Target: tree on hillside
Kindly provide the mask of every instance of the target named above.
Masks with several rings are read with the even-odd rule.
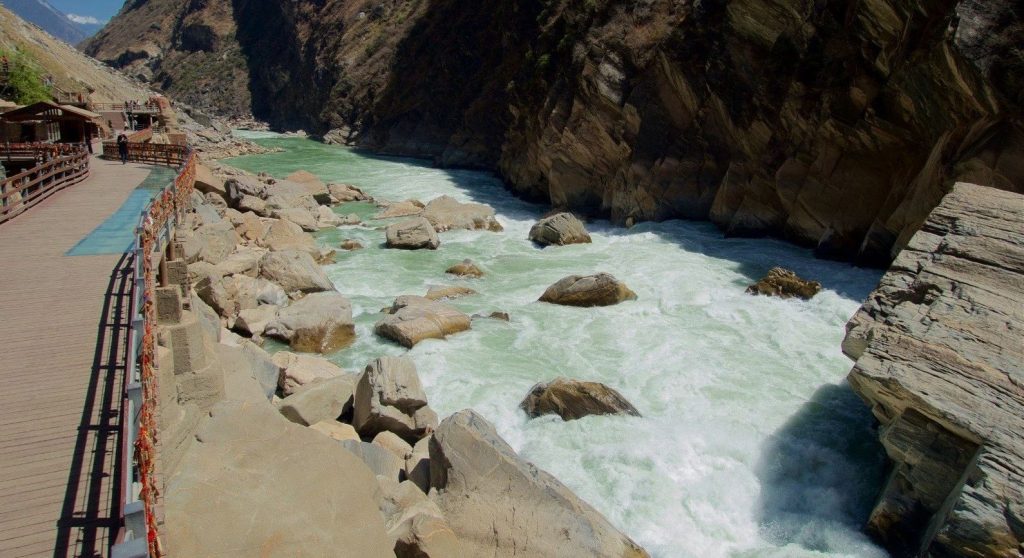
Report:
[[[51,100],[51,87],[45,84],[41,73],[32,62],[30,58],[20,49],[12,51],[0,48],[0,96],[16,103],[25,105],[40,101]]]

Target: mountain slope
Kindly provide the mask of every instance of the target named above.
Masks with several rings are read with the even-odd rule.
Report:
[[[67,15],[54,8],[44,0],[2,0],[1,4],[8,9],[27,21],[35,24],[51,35],[72,45],[78,44],[99,30],[99,25],[77,23],[69,19]]]
[[[0,5],[0,48],[12,50],[20,49],[45,73],[52,76],[57,87],[69,92],[92,91],[91,98],[94,102],[121,102],[126,98],[145,99],[152,93],[144,86],[130,80],[77,50],[65,42],[57,39],[24,21]]]
[[[232,114],[248,111],[282,129],[301,128],[382,151],[432,157],[442,164],[498,169],[515,192],[622,223],[677,218],[711,219],[732,235],[774,234],[817,248],[822,255],[886,264],[957,179],[1011,190],[1024,187],[1024,129],[1021,119],[1024,61],[1021,9],[1014,1],[750,0],[693,3],[664,0],[540,0],[477,2],[466,0],[301,0],[294,2],[136,0],[85,46],[90,54],[130,70],[192,103]]]

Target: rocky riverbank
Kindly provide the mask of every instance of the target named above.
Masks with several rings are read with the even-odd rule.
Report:
[[[354,338],[351,303],[336,289],[319,265],[335,258],[333,250],[320,248],[309,233],[354,220],[331,210],[339,202],[368,198],[354,186],[324,184],[304,171],[280,180],[215,165],[200,168],[192,213],[180,228],[167,273],[171,285],[161,289],[158,296],[161,453],[165,509],[164,544],[172,555],[193,556],[223,553],[232,555],[357,556],[584,556],[639,557],[648,554],[553,477],[520,458],[481,415],[467,410],[441,420],[429,406],[412,359],[384,356],[368,363],[362,372],[349,373],[314,353],[333,352]],[[381,322],[381,334],[417,341],[437,327],[441,336],[459,331],[445,326],[445,316],[469,327],[470,318],[436,300],[401,296]],[[440,198],[414,211],[432,232],[457,228],[494,230],[493,209]],[[290,344],[291,350],[269,355],[259,344],[270,336]]]
[[[866,401],[881,424],[879,436],[892,462],[891,475],[869,519],[868,530],[899,556],[928,556],[1016,558],[1024,554],[1024,344],[1021,337],[1024,327],[1024,196],[961,182],[947,195],[912,239],[851,322],[842,349],[857,363],[849,376],[850,385]]]

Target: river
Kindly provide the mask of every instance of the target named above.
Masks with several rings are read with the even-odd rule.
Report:
[[[526,240],[529,228],[547,208],[515,199],[492,174],[432,168],[428,162],[382,157],[267,133],[240,133],[264,145],[283,148],[284,152],[233,159],[231,165],[280,177],[303,168],[327,181],[352,183],[379,199],[428,201],[442,194],[494,206],[505,232],[446,232],[439,251],[384,250],[381,222],[320,232],[318,241],[336,248],[342,239],[358,239],[367,249],[338,253],[338,261],[326,269],[340,292],[352,300],[358,337],[354,345],[329,357],[353,373],[378,356],[408,351],[371,333],[380,311],[401,294],[424,294],[430,285],[466,284],[480,293],[451,303],[469,314],[508,311],[512,321],[474,320],[473,329],[443,341],[424,341],[407,353],[415,362],[432,406],[442,417],[470,406],[483,414],[521,455],[554,475],[656,557],[886,557],[860,530],[883,480],[884,461],[868,410],[843,382],[852,363],[839,352],[845,324],[880,278],[881,271],[814,259],[810,251],[776,240],[725,239],[712,224],[689,222],[642,223],[628,230],[599,221],[588,224],[593,244],[539,249]],[[569,423],[552,416],[530,420],[517,407],[532,385],[560,376],[607,383],[633,403],[644,417],[590,417]],[[638,294],[638,300],[606,308],[569,308],[535,302],[547,286],[568,274],[612,273]],[[747,295],[743,289],[777,264],[824,283],[825,290],[809,302]],[[483,279],[457,280],[443,270],[468,257],[487,272]],[[376,211],[370,204],[349,204],[336,210],[368,217]]]

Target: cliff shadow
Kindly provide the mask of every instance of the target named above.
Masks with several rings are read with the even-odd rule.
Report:
[[[771,436],[763,449],[756,471],[761,484],[761,493],[758,511],[763,536],[780,546],[793,545],[820,552],[841,552],[864,556],[888,556],[864,535],[860,533],[884,483],[887,472],[887,458],[877,436],[874,420],[869,409],[845,382],[824,385],[778,430]]]

